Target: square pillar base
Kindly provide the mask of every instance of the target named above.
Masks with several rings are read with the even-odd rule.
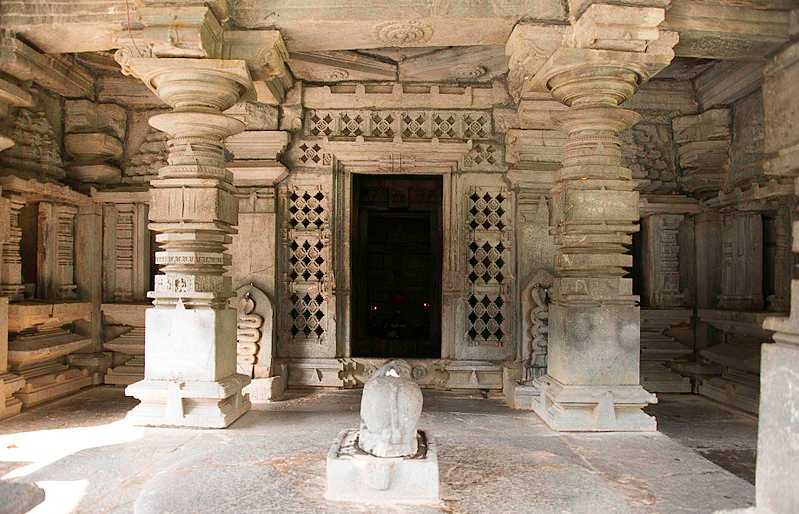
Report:
[[[655,418],[644,413],[641,409],[650,403],[656,403],[656,396],[646,391],[639,385],[566,385],[547,375],[534,381],[533,386],[540,392],[540,396],[533,401],[533,410],[552,430],[560,431],[656,431],[657,427]]]
[[[170,426],[208,428],[224,428],[228,426],[250,409],[251,405],[248,395],[242,393],[243,389],[251,380],[243,375],[235,374],[214,382],[166,380],[143,380],[130,385],[126,389],[126,395],[138,398],[142,402],[129,412],[126,418],[131,424],[149,426]]]

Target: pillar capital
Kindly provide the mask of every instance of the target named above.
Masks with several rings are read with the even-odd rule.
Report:
[[[252,90],[252,81],[245,62],[240,60],[135,57],[129,49],[119,49],[114,56],[120,65],[124,74],[133,76],[139,79],[155,94],[176,111],[220,112],[229,108]]]
[[[585,103],[619,105],[632,96],[639,86],[669,64],[674,57],[673,48],[678,40],[678,34],[659,28],[665,17],[665,9],[661,7],[626,6],[592,3],[568,26],[542,28],[534,25],[520,24],[515,28],[508,41],[506,52],[510,57],[510,89],[517,99],[531,93],[549,91],[566,105],[577,106]]]

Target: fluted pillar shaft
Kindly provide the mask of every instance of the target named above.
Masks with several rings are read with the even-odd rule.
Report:
[[[251,82],[244,62],[219,60],[131,58],[122,53],[117,56],[124,70],[138,77],[172,108],[172,112],[156,115],[149,120],[153,127],[169,134],[167,163],[151,182],[150,229],[156,232],[156,260],[162,274],[156,276],[154,291],[148,293],[155,305],[146,313],[145,359],[145,379],[128,387],[127,394],[141,399],[142,403],[129,413],[128,418],[139,424],[213,427],[224,428],[250,408],[249,398],[241,393],[249,378],[236,373],[236,312],[226,304],[232,295],[231,278],[225,275],[232,260],[226,250],[237,223],[238,213],[231,173],[225,168],[224,139],[245,129],[242,122],[223,114],[251,88]]]
[[[619,106],[635,92],[639,78],[634,72],[621,67],[587,63],[552,74],[546,83],[553,96],[570,108],[555,115],[555,121],[568,136],[563,162],[552,190],[553,230],[558,248],[555,258],[555,279],[550,314],[548,374],[535,382],[542,394],[534,409],[556,430],[655,430],[654,419],[642,413],[641,408],[656,399],[639,385],[640,315],[637,296],[633,295],[632,280],[624,277],[633,262],[628,250],[634,232],[638,231],[639,201],[630,170],[623,164],[620,133],[638,121],[639,115]]]

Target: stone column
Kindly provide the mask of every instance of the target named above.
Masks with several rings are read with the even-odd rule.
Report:
[[[554,97],[571,108],[554,115],[556,121],[568,135],[562,167],[557,174],[552,192],[554,233],[559,246],[555,258],[556,277],[550,309],[548,374],[537,381],[542,394],[534,409],[551,427],[560,430],[655,430],[655,421],[640,409],[656,399],[639,385],[640,316],[637,297],[632,294],[632,280],[624,277],[633,260],[626,247],[632,243],[631,234],[638,231],[639,198],[629,169],[623,166],[620,133],[638,121],[638,114],[618,106],[634,93],[639,78],[634,71],[620,66],[586,64],[553,74],[547,82]]]
[[[630,170],[623,165],[620,134],[638,121],[639,115],[620,106],[632,97],[638,87],[671,62],[678,34],[659,28],[666,15],[661,3],[643,1],[634,6],[616,5],[600,0],[586,0],[570,19],[570,26],[547,28],[523,24],[516,25],[506,45],[510,68],[509,86],[513,95],[524,98],[546,92],[569,109],[550,114],[567,136],[562,166],[555,174],[552,191],[552,231],[558,248],[554,259],[555,279],[550,295],[548,359],[548,374],[533,382],[541,394],[532,407],[552,429],[567,431],[655,430],[655,420],[640,410],[656,398],[641,387],[639,374],[640,328],[639,298],[633,294],[631,278],[624,278],[633,261],[626,251],[639,227],[639,196]]]
[[[151,117],[150,125],[170,135],[168,163],[151,183],[150,229],[157,233],[156,241],[161,247],[155,258],[164,273],[156,276],[155,290],[149,293],[155,306],[146,311],[145,379],[127,387],[126,393],[141,399],[141,403],[127,417],[136,424],[225,428],[250,408],[249,398],[241,392],[251,379],[236,373],[236,311],[226,305],[232,293],[230,276],[224,276],[232,260],[226,252],[238,215],[231,173],[225,168],[224,139],[245,129],[243,122],[223,113],[251,89],[250,75],[243,61],[175,58],[129,58],[121,50],[116,56],[125,72],[140,78],[152,91],[173,108],[172,112]]]
[[[679,228],[685,218],[683,214],[655,213],[645,217],[641,220],[643,241],[642,256],[642,295],[644,299],[644,306],[656,308],[681,307],[685,302],[684,295],[680,288],[679,235]]]

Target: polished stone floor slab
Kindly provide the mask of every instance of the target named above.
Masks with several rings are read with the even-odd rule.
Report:
[[[226,430],[206,430],[130,427],[121,420],[135,401],[124,397],[120,389],[99,387],[33,410],[0,424],[0,475],[6,480],[36,483],[48,493],[45,502],[33,512],[140,513],[373,512],[374,507],[324,501],[326,451],[340,429],[358,426],[359,391],[322,391],[294,394],[291,400],[269,405],[266,410],[249,412]],[[635,434],[558,434],[550,430],[532,412],[511,410],[498,399],[460,393],[426,392],[420,428],[435,432],[439,451],[442,501],[441,505],[398,507],[389,511],[478,513],[503,512],[557,513],[697,513],[753,504],[754,486],[701,456],[698,452],[661,433]],[[663,398],[660,408],[667,410],[668,398]],[[693,409],[708,407],[700,402]]]

